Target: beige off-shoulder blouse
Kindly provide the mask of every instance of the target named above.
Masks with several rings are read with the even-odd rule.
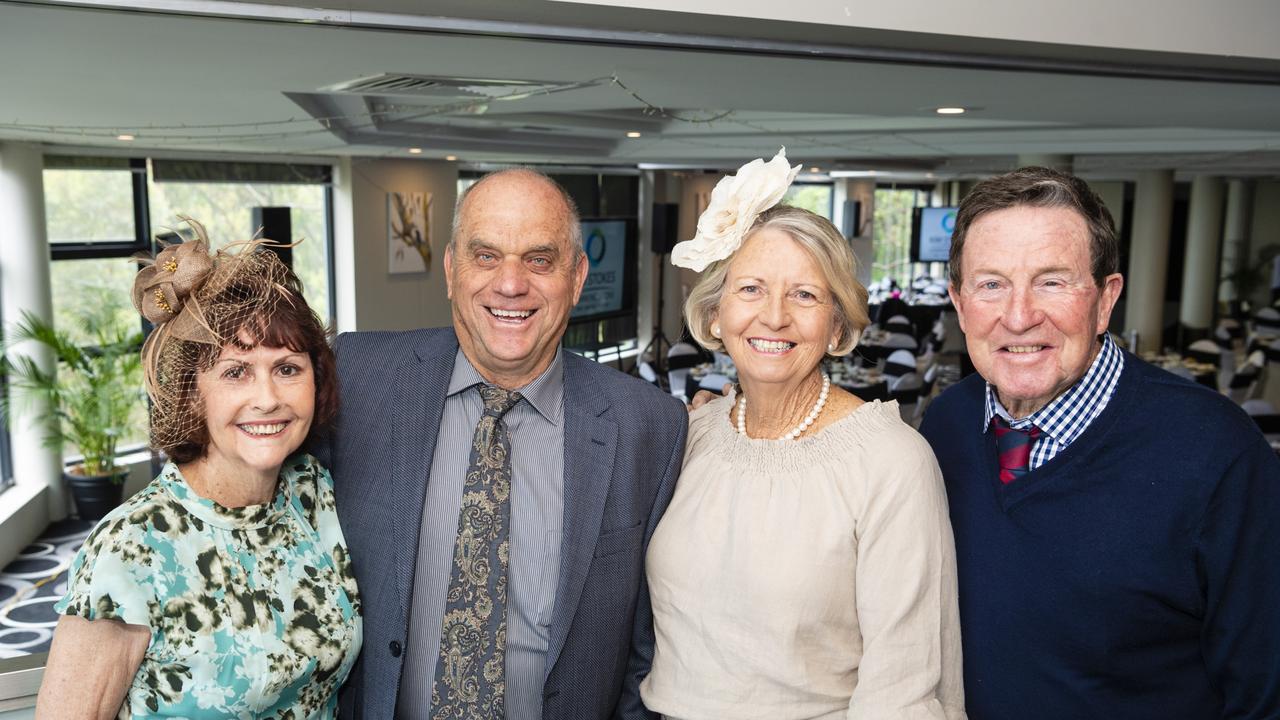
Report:
[[[684,465],[673,499],[650,542],[646,564],[656,628],[656,649],[651,671],[640,688],[648,709],[681,720],[856,718],[964,718],[954,547],[941,475],[931,449],[917,433],[901,421],[896,403],[867,403],[811,437],[794,440],[755,440],[739,435],[729,421],[733,395],[710,402],[692,414]]]

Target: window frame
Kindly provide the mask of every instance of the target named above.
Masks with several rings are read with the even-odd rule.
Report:
[[[150,252],[154,249],[151,241],[147,179],[147,160],[143,158],[129,158],[129,171],[131,175],[134,224],[134,237],[130,239],[68,243],[50,243],[50,261],[72,260],[126,258],[140,252]]]
[[[70,243],[49,243],[50,253],[49,263],[68,260],[86,260],[127,258],[141,253],[152,254],[158,249],[156,241],[152,238],[149,213],[148,162],[147,158],[129,157],[128,170],[131,175],[132,208],[134,224],[134,238],[127,239]],[[117,447],[116,457],[132,454],[148,448],[148,442],[144,441],[141,445],[133,444]],[[139,325],[145,339],[154,327],[139,314]],[[70,466],[82,461],[79,455],[61,456],[64,466]],[[54,167],[46,169],[93,169],[86,166],[69,168]],[[149,425],[145,430],[149,438],[150,430]]]

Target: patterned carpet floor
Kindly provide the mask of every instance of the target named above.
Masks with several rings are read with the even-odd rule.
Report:
[[[58,617],[52,607],[66,591],[68,567],[94,524],[78,520],[66,520],[51,524],[41,537],[24,549],[18,557],[0,572],[0,659],[48,651]]]

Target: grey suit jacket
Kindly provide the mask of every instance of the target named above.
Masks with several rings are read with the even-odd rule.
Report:
[[[566,352],[564,367],[565,457],[563,540],[544,687],[544,718],[651,717],[640,703],[638,685],[649,670],[655,642],[643,561],[648,542],[671,497],[682,460],[688,418],[682,404],[651,385]],[[342,718],[392,718],[399,690],[425,493],[457,344],[452,328],[402,332],[344,333],[336,344],[341,407],[331,435],[312,448],[334,476],[338,512],[360,588],[364,621],[364,644],[361,656],[341,694]]]

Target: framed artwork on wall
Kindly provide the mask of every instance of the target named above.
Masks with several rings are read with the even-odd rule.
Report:
[[[387,199],[388,217],[388,273],[395,274],[425,272],[430,268],[432,259],[431,236],[432,195],[424,192],[390,192]]]

